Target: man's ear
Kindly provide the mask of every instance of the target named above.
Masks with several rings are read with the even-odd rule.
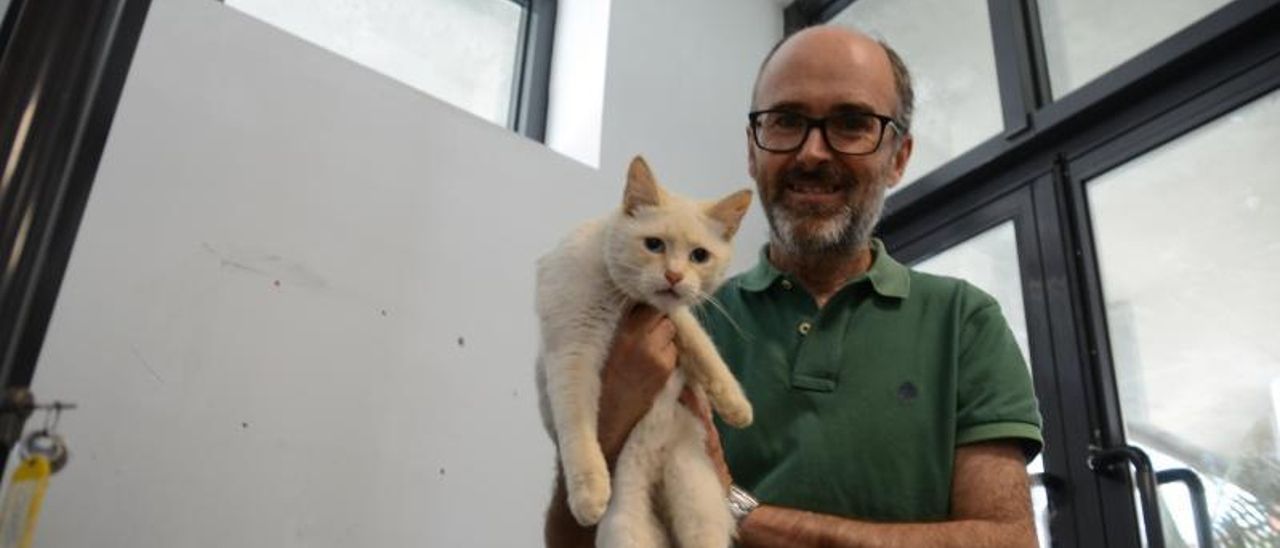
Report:
[[[907,135],[901,137],[898,145],[893,152],[891,159],[891,180],[888,187],[892,188],[900,182],[912,153],[914,141],[912,135],[908,133]]]
[[[745,129],[748,161],[748,174],[753,180],[757,180],[757,168],[756,148],[754,145],[754,141],[752,128],[750,124],[748,124]]]

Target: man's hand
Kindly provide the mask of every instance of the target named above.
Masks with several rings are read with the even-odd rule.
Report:
[[[678,353],[675,343],[675,328],[673,323],[659,311],[647,305],[638,304],[626,313],[619,323],[602,375],[598,425],[599,440],[607,461],[612,465],[628,435],[646,413],[674,370]]]

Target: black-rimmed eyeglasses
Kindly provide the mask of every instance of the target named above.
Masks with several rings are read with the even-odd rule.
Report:
[[[891,117],[871,113],[854,111],[838,113],[821,118],[812,118],[793,111],[783,110],[764,110],[749,112],[748,117],[755,144],[765,150],[782,153],[794,152],[803,146],[813,127],[819,127],[828,147],[837,152],[850,155],[867,155],[875,152],[881,144],[886,128],[892,126],[900,135],[905,133],[901,125]]]

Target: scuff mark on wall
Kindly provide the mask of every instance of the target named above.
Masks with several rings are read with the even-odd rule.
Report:
[[[164,384],[165,382],[159,374],[148,362],[143,356],[138,348],[131,344],[129,347],[131,352],[137,359],[139,364],[141,364],[146,371],[160,384]]]
[[[219,267],[272,279],[276,288],[287,282],[291,286],[309,289],[327,289],[330,285],[325,278],[303,263],[289,260],[277,254],[245,250],[220,250],[208,242],[201,242],[201,249],[219,259]]]

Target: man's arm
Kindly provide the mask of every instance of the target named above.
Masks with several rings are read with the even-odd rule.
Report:
[[[597,429],[602,452],[611,471],[629,433],[650,408],[675,367],[678,352],[674,343],[675,327],[662,313],[648,306],[640,305],[628,312],[620,322],[607,361],[602,371],[600,401],[597,422]],[[569,509],[563,475],[557,458],[557,474],[555,491],[546,515],[544,538],[546,546],[554,548],[594,547],[595,527],[581,527]]]
[[[957,447],[952,488],[952,515],[949,521],[930,523],[879,523],[849,519],[764,504],[748,515],[739,526],[740,545],[753,548],[786,547],[1034,547],[1036,540],[1025,462],[1019,444],[1010,440],[996,440]]]

